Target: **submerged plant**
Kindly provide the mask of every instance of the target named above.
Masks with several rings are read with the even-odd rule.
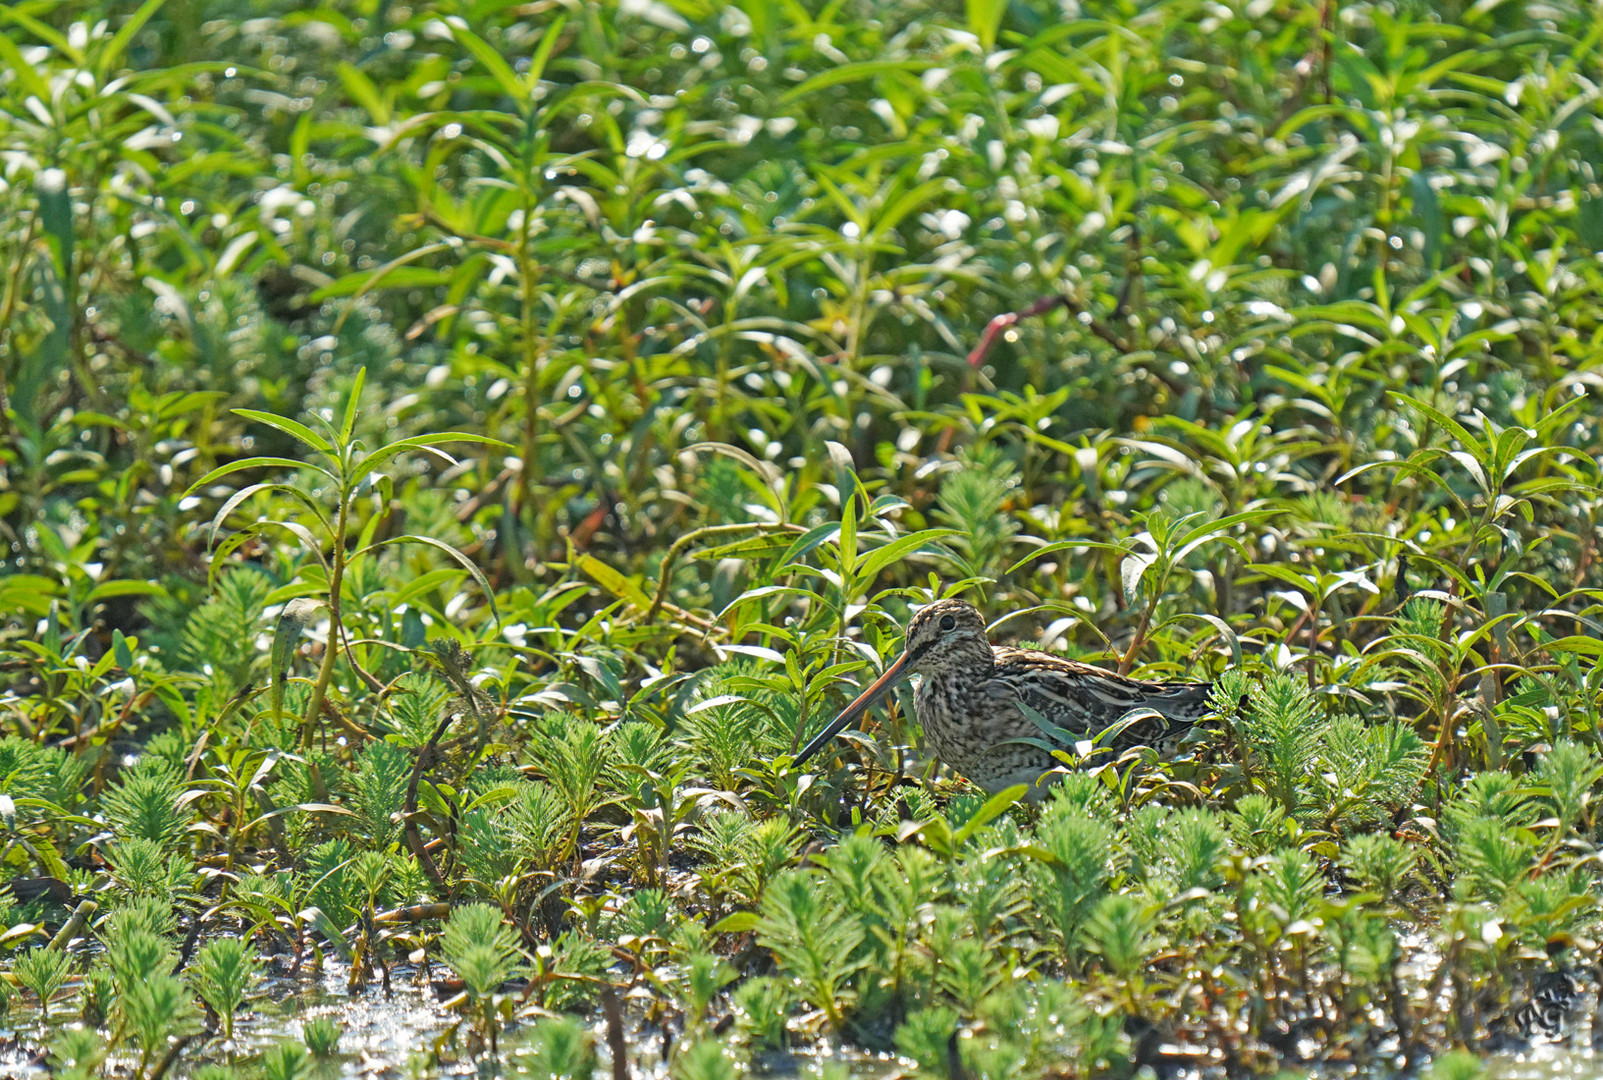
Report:
[[[330,1016],[320,1016],[307,1021],[302,1025],[302,1034],[305,1045],[314,1058],[323,1059],[330,1058],[337,1053],[341,1036],[341,1028],[337,1020]]]
[[[271,1047],[263,1054],[261,1067],[263,1080],[301,1080],[312,1075],[314,1064],[305,1047],[294,1042],[284,1042]]]

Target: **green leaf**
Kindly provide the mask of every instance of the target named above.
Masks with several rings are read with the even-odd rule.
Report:
[[[353,432],[358,412],[362,390],[365,382],[367,369],[364,365],[357,370],[350,389],[346,408],[340,430],[340,443],[347,446]]]
[[[521,82],[525,95],[530,94],[541,79],[567,20],[567,14],[559,14],[543,32],[538,46],[530,61],[529,67],[522,77]]]
[[[85,602],[91,604],[118,597],[133,596],[142,596],[169,597],[169,591],[158,582],[127,579],[121,579],[101,583],[93,588],[85,597]]]
[[[134,665],[134,658],[126,637],[120,629],[114,629],[112,635],[113,653],[118,667],[127,672],[132,672]]]
[[[1554,652],[1599,657],[1603,657],[1603,641],[1593,637],[1577,636],[1570,636],[1543,643],[1540,648]]]
[[[334,924],[330,917],[317,907],[310,907],[300,912],[300,917],[310,922],[315,929],[332,945],[344,960],[349,961],[352,955],[351,945],[346,940],[340,928]]]
[[[146,0],[143,4],[134,12],[117,32],[97,58],[96,69],[103,80],[122,59],[124,54],[132,40],[148,21],[164,4],[166,0]]]
[[[987,53],[993,50],[1000,24],[1007,7],[1007,0],[965,0],[965,11],[968,28],[979,38],[982,49]]]
[[[208,573],[208,588],[215,588],[216,576],[226,563],[227,558],[246,541],[270,528],[279,528],[292,534],[321,565],[325,574],[329,569],[320,545],[306,528],[294,522],[270,520],[262,520],[248,525],[233,533],[213,548]]]
[[[709,929],[714,933],[749,933],[755,930],[760,919],[756,912],[748,911],[737,911],[726,916]]]
[[[194,483],[182,494],[186,499],[198,490],[234,473],[252,468],[273,467],[291,470],[310,469],[322,474],[332,481],[337,479],[329,470],[313,464],[286,458],[266,456],[238,460],[215,468]]]
[[[1028,785],[1018,784],[1003,789],[991,796],[987,800],[953,836],[953,848],[959,847],[979,830],[1020,801],[1029,791]]]
[[[455,40],[470,51],[482,66],[489,72],[503,92],[516,103],[521,104],[526,101],[528,94],[523,84],[503,57],[487,42],[463,26],[451,25],[451,33]]]
[[[293,419],[275,414],[251,409],[237,408],[232,410],[236,414],[269,426],[290,435],[312,449],[327,454],[332,452],[333,448],[327,439],[308,427]]]
[[[642,588],[631,579],[600,560],[587,554],[580,554],[576,560],[578,567],[615,597],[626,601],[642,613],[650,609],[651,601]]]
[[[822,544],[835,539],[839,536],[841,529],[840,522],[827,522],[811,528],[793,542],[779,561],[781,572],[787,567],[795,563]]]
[[[293,812],[323,813],[354,817],[358,815],[350,809],[334,804],[307,802],[275,809],[258,817],[250,823],[254,825]]]
[[[729,558],[748,560],[762,559],[788,550],[793,538],[789,533],[770,533],[695,551],[688,557],[694,560],[718,560]]]
[[[360,298],[399,269],[419,259],[450,248],[446,242],[438,242],[411,249],[371,271],[362,271],[346,275],[312,293],[310,298],[314,303],[345,296]]]
[[[939,197],[947,192],[949,186],[945,177],[924,182],[911,190],[904,193],[885,209],[875,221],[874,226],[877,232],[892,230],[907,216],[928,202]]]
[[[303,503],[316,518],[326,532],[332,532],[321,510],[306,492],[287,484],[275,482],[265,482],[248,485],[238,490],[221,505],[211,522],[208,544],[215,544],[217,533],[228,517],[242,504],[255,495],[265,491],[272,491],[284,494]]]
[[[384,445],[357,462],[353,468],[353,473],[358,476],[376,471],[392,458],[409,449],[425,449],[444,443],[463,442],[494,446],[511,449],[511,445],[500,440],[474,433],[453,431],[409,437]],[[443,455],[453,464],[455,459],[449,459],[448,455]]]
[[[0,60],[11,69],[24,92],[48,106],[52,98],[48,82],[39,74],[34,65],[26,61],[18,47],[8,34],[0,33]]]
[[[43,924],[19,923],[0,933],[0,945],[10,945],[18,941],[37,936],[48,939],[49,935],[48,929]]]
[[[1447,415],[1421,399],[1392,391],[1390,397],[1429,418],[1452,435],[1464,449],[1474,454],[1480,461],[1484,462],[1485,446],[1457,420]]]
[[[1059,552],[1085,550],[1110,552],[1122,556],[1131,554],[1132,550],[1128,545],[1080,539],[1074,539],[1047,544],[1032,551],[1008,568],[1007,573],[1013,573],[1030,563],[1045,556]]]
[[[788,105],[824,89],[842,84],[894,73],[918,73],[935,65],[928,61],[903,60],[899,61],[861,61],[837,65],[807,79],[785,93],[780,100],[781,104]]]
[[[959,534],[959,530],[948,528],[931,528],[902,536],[872,551],[865,556],[857,571],[859,578],[865,582],[871,582],[877,573],[894,562],[901,560],[922,548],[931,547],[946,537]],[[934,547],[930,553],[950,557],[949,553]]]
[[[1238,636],[1232,627],[1218,616],[1204,613],[1182,613],[1174,616],[1169,621],[1191,618],[1198,619],[1207,623],[1214,628],[1225,641],[1231,652],[1231,666],[1237,667],[1241,666],[1243,654],[1241,644]]]
[[[351,99],[367,111],[374,124],[381,127],[389,125],[391,118],[390,109],[372,80],[356,66],[347,61],[340,61],[336,66],[336,72]]]
[[[841,514],[838,543],[839,561],[839,568],[843,579],[848,580],[852,579],[857,555],[857,495],[854,490],[847,498]]]
[[[352,559],[388,545],[414,543],[431,547],[444,553],[454,560],[471,574],[485,595],[494,620],[499,625],[500,619],[495,592],[482,570],[462,552],[450,544],[431,537],[418,535],[402,535],[385,539],[353,553]]]
[[[1158,561],[1158,556],[1151,552],[1131,552],[1120,562],[1120,570],[1123,594],[1127,603],[1135,603],[1139,597],[1141,585],[1148,572]],[[1153,588],[1161,589],[1161,581]]]
[[[1240,524],[1258,522],[1280,513],[1279,509],[1260,509],[1245,511],[1195,526],[1182,536],[1172,556],[1174,562],[1181,561],[1202,544],[1210,540],[1225,539],[1222,535]]]
[[[30,847],[49,876],[62,880],[71,880],[73,875],[51,841],[45,837],[35,835],[30,838]]]

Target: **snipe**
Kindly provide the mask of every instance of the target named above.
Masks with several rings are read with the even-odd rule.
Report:
[[[1208,710],[1209,683],[1142,681],[1041,651],[989,644],[983,619],[970,603],[948,598],[923,607],[908,623],[903,654],[796,756],[796,765],[804,763],[894,686],[917,673],[924,678],[915,695],[915,708],[930,745],[940,760],[991,794],[1020,782],[1031,786],[1032,799],[1041,795],[1037,780],[1060,764],[1042,747],[1012,740],[1048,740],[1047,734],[1018,707],[1021,702],[1078,739],[1095,739],[1136,710],[1150,710],[1160,715],[1135,720],[1112,735],[1107,744],[1119,750],[1136,745],[1151,745],[1166,753]]]

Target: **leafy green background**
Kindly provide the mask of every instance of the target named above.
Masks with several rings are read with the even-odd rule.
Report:
[[[1599,324],[1603,242],[1601,21],[1588,3],[797,2],[466,3],[19,0],[0,10],[0,500],[6,873],[107,901],[93,933],[177,941],[204,911],[268,940],[338,939],[356,985],[403,942],[357,917],[415,901],[493,901],[517,935],[473,909],[443,937],[479,1004],[460,1023],[493,1040],[501,965],[532,964],[542,1006],[581,1008],[619,942],[683,968],[684,1076],[712,1076],[751,1046],[782,1043],[792,1002],[853,1045],[898,1046],[924,1070],[1131,1069],[1181,1037],[1252,1069],[1281,1063],[1313,1004],[1297,966],[1326,971],[1318,1054],[1340,1061],[1492,1039],[1533,987],[1590,955],[1598,750]],[[1109,761],[1037,820],[891,781],[929,771],[916,720],[905,710],[810,781],[785,760],[895,648],[910,606],[953,591],[978,601],[998,633],[1152,677],[1229,677],[1236,708],[1188,762]],[[81,995],[109,1005],[108,1046],[158,1068],[162,1001],[129,998],[167,955],[157,948],[87,967]],[[1393,918],[1435,933],[1442,966],[1399,991]],[[1006,1019],[1059,1002],[1092,994],[1063,1045]],[[893,854],[857,839],[806,869],[799,838],[858,826],[903,841]],[[10,921],[25,948],[71,914],[21,889]],[[589,1052],[573,1029],[540,1028],[538,1054],[559,1072]],[[241,959],[216,952],[193,984],[226,1004]],[[986,851],[1012,850],[1008,893],[985,898]],[[56,960],[33,948],[23,985],[49,987]],[[735,1045],[710,1033],[718,1009],[744,1017]],[[733,942],[755,930],[773,982]],[[416,859],[402,817],[443,865]],[[1217,1019],[1255,1002],[1245,1031]],[[299,917],[317,889],[323,924]]]

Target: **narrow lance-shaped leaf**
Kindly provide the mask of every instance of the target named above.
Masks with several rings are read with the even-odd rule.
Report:
[[[287,458],[264,456],[238,460],[222,465],[212,470],[191,485],[184,493],[185,498],[193,494],[198,490],[234,473],[252,468],[274,467],[292,470],[311,469],[327,477],[332,481],[336,479],[330,471],[314,464]]]
[[[481,569],[463,553],[452,545],[431,537],[416,535],[404,535],[385,539],[357,551],[351,556],[352,560],[388,545],[412,543],[422,544],[443,552],[466,569],[479,585],[487,600],[494,620],[499,624],[500,619],[495,592]]]
[[[839,522],[826,522],[809,530],[793,542],[779,561],[780,571],[791,566],[820,545],[837,537],[842,529]]]
[[[495,48],[465,27],[453,25],[450,30],[455,40],[466,48],[490,74],[504,93],[520,106],[526,101],[528,92],[511,67]]]
[[[858,568],[858,573],[865,582],[872,581],[873,577],[886,567],[923,548],[928,547],[943,554],[949,554],[936,547],[936,542],[948,536],[956,535],[960,530],[948,528],[932,528],[902,536],[868,553]]]
[[[143,4],[128,18],[97,58],[97,71],[103,80],[122,60],[123,56],[133,39],[149,20],[164,4],[166,0],[146,0]]]
[[[379,448],[353,465],[353,475],[359,476],[378,471],[382,465],[397,455],[409,449],[423,449],[450,442],[468,442],[511,449],[510,443],[475,433],[453,431],[414,436],[395,441]]]
[[[851,579],[856,562],[857,495],[854,490],[847,498],[842,509],[838,542],[840,569],[843,581]]]
[[[293,419],[276,414],[252,409],[237,408],[232,411],[237,415],[254,420],[290,435],[309,447],[325,454],[332,453],[333,449],[332,444],[324,437],[305,425]]]
[[[306,493],[287,484],[277,483],[257,483],[239,489],[224,502],[212,520],[207,544],[215,544],[217,534],[227,517],[244,502],[253,496],[264,491],[274,491],[296,499],[304,504],[317,518],[319,523],[327,533],[332,531],[318,506],[312,502]]]
[[[339,433],[341,445],[348,444],[354,428],[358,413],[362,391],[365,383],[367,368],[363,366],[357,370],[350,389],[347,404]]]
[[[566,24],[567,14],[560,14],[546,27],[521,81],[523,91],[526,96],[532,95],[540,80]]]

